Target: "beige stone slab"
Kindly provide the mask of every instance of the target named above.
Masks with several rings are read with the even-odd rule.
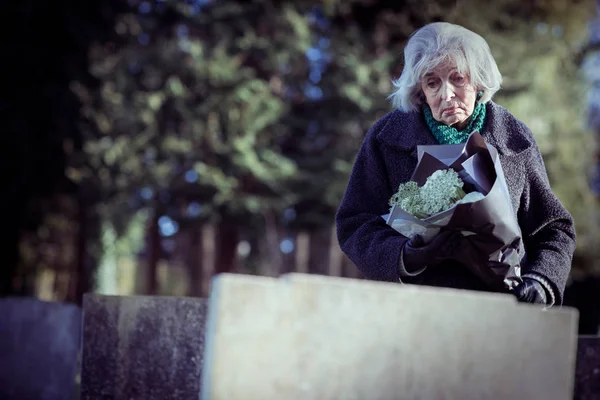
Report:
[[[504,399],[572,399],[577,335],[577,310],[564,308],[543,311],[537,306],[518,304],[511,296],[290,273],[281,279],[235,275],[220,275],[213,280],[207,331],[202,400],[317,399],[321,400],[384,399]]]

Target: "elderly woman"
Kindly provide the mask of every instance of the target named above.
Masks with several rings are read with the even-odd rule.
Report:
[[[412,34],[405,48],[405,65],[401,76],[393,83],[397,90],[390,96],[397,109],[384,116],[371,127],[357,155],[347,188],[336,215],[337,234],[341,248],[368,279],[484,291],[494,291],[453,258],[460,249],[461,234],[445,231],[425,245],[418,236],[410,240],[393,229],[379,216],[389,212],[388,202],[400,184],[409,180],[417,164],[417,145],[464,143],[472,131],[478,130],[486,141],[497,148],[523,239],[521,269],[522,282],[513,292],[520,301],[547,305],[561,304],[575,246],[575,232],[573,218],[552,192],[539,148],[530,129],[501,106],[490,100],[499,89],[502,78],[495,61],[485,40],[479,35],[460,26],[447,23],[431,23]]]

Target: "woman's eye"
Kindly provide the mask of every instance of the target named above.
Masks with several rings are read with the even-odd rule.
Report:
[[[437,86],[437,82],[435,81],[428,81],[427,83],[427,87],[431,88],[435,88]]]
[[[465,80],[464,76],[462,76],[458,75],[454,77],[454,82],[457,84],[462,84],[466,81]]]

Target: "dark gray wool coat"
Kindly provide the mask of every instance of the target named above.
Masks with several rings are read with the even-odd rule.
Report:
[[[389,212],[388,202],[400,184],[409,180],[417,164],[416,146],[437,144],[420,112],[404,112],[397,110],[389,113],[376,122],[368,132],[356,158],[347,188],[336,215],[337,236],[342,250],[355,264],[367,279],[487,291],[493,291],[463,266],[453,261],[430,266],[420,273],[410,274],[405,270],[401,261],[401,250],[407,238],[390,228],[380,216]],[[541,154],[530,129],[512,115],[504,108],[489,101],[486,105],[486,121],[481,132],[483,138],[498,150],[515,212],[523,235],[522,276],[529,273],[540,275],[550,283],[556,296],[556,303],[561,304],[575,246],[575,231],[573,219],[551,190]]]

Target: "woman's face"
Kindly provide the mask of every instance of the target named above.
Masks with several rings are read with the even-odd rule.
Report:
[[[424,76],[421,82],[421,87],[427,103],[430,107],[434,118],[441,123],[458,128],[463,128],[469,118],[473,112],[475,106],[476,96],[476,89],[471,83],[469,77],[458,72],[455,63],[447,63],[439,66]]]

